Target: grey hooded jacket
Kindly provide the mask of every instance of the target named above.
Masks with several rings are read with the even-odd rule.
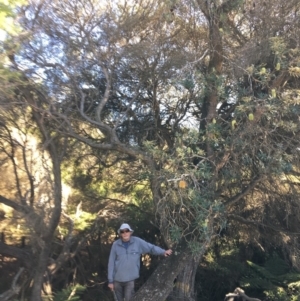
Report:
[[[108,279],[109,283],[113,283],[113,281],[125,282],[133,280],[139,278],[140,264],[140,258],[141,254],[149,253],[155,255],[164,255],[165,250],[159,247],[149,243],[137,237],[131,236],[128,248],[127,249],[122,245],[122,241],[123,240],[119,239],[113,243],[110,253],[108,267]]]

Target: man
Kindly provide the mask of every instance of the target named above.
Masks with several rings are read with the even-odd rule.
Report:
[[[149,253],[155,255],[168,256],[172,254],[172,249],[166,250],[161,248],[132,235],[133,231],[128,224],[123,223],[118,230],[119,239],[113,243],[110,253],[108,267],[108,285],[110,289],[114,291],[118,301],[129,301],[132,297],[134,293],[134,280],[139,277],[140,263],[140,258],[141,254]]]

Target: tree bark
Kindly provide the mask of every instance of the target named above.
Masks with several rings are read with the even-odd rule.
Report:
[[[47,270],[47,266],[50,252],[51,248],[51,240],[48,241],[50,242],[45,243],[45,245],[41,251],[39,255],[36,269],[34,274],[32,291],[31,292],[31,296],[30,301],[42,301],[42,297],[41,295],[44,279],[45,271]]]
[[[142,287],[138,291],[134,296],[131,301],[165,301],[169,294],[173,289],[175,279],[180,272],[189,261],[191,254],[187,246],[182,248],[179,248],[168,258],[163,261],[153,273]]]
[[[28,103],[32,108],[32,112],[33,118],[36,122],[42,136],[43,141],[46,147],[45,148],[49,153],[51,157],[53,178],[54,178],[53,193],[53,208],[49,216],[49,222],[44,228],[39,239],[41,243],[39,256],[37,262],[37,267],[34,274],[33,284],[32,288],[30,301],[42,301],[42,290],[44,281],[44,277],[47,272],[47,269],[49,260],[49,256],[51,252],[51,245],[54,233],[59,223],[61,214],[62,191],[61,168],[60,164],[65,153],[62,148],[60,152],[60,137],[51,137],[51,128],[44,120],[43,113],[39,110],[40,108],[30,93],[36,90],[31,91],[30,86],[28,90],[25,89],[24,94]],[[35,227],[35,232],[38,233],[39,229]]]
[[[168,297],[167,301],[194,301],[195,299],[195,292],[194,287],[195,281],[195,277],[199,262],[199,261],[202,256],[196,255],[195,256],[191,256],[178,276],[176,280],[175,286],[172,293]]]

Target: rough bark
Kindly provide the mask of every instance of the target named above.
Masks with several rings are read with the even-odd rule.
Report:
[[[173,289],[175,280],[177,276],[184,267],[190,260],[191,254],[187,247],[183,247],[177,249],[170,257],[165,259],[158,267],[145,283],[134,296],[131,301],[165,301],[168,296]]]
[[[176,280],[175,286],[172,292],[168,298],[167,300],[170,301],[185,301],[183,300],[190,301],[194,301],[195,299],[194,287],[195,281],[195,277],[201,255],[197,255],[195,256],[191,256],[189,260],[187,262],[183,269],[179,274]]]
[[[30,88],[24,90],[24,95],[28,103],[32,108],[32,115],[42,135],[45,146],[51,156],[52,166],[52,171],[54,180],[53,191],[53,197],[54,205],[49,217],[49,221],[41,234],[40,239],[41,245],[39,246],[40,250],[37,262],[37,267],[34,274],[34,280],[31,293],[30,301],[42,301],[42,297],[41,294],[49,260],[49,256],[51,251],[51,245],[55,231],[59,223],[62,209],[61,210],[62,194],[61,169],[61,161],[64,155],[64,151],[59,152],[59,139],[56,140],[55,137],[51,137],[51,129],[47,128],[50,126],[44,121],[43,113],[40,111],[35,99],[31,95],[32,92]],[[36,227],[34,228],[36,233],[40,230]],[[41,99],[42,102],[45,99]]]
[[[31,296],[30,301],[42,301],[41,293],[43,285],[45,272],[47,270],[47,266],[50,252],[51,248],[51,241],[46,244],[45,245],[41,251],[37,260],[37,264],[34,275],[33,281],[34,281],[31,293]]]
[[[209,54],[210,58],[207,72],[206,77],[206,87],[207,91],[203,101],[201,118],[200,125],[200,131],[206,131],[207,126],[213,119],[217,117],[217,106],[219,101],[218,88],[218,77],[222,74],[223,64],[224,58],[222,36],[220,32],[220,19],[221,9],[211,10],[210,3],[209,1],[198,0],[198,4],[200,9],[206,17],[209,31]],[[207,142],[205,148],[208,158],[213,155],[210,144]]]

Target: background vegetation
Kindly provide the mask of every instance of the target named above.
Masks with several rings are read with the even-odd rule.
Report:
[[[117,237],[116,229],[123,222],[129,222],[139,237],[166,248],[174,248],[174,255],[167,259],[143,255],[141,275],[133,301],[221,300],[238,285],[249,295],[264,300],[299,300],[299,213],[300,81],[300,23],[298,1],[269,0],[256,2],[247,0],[181,1],[174,0],[77,1],[12,1],[0,3],[1,40],[0,57],[0,168],[2,177],[0,183],[0,257],[0,300],[114,300],[107,286],[107,261],[111,244]]]

